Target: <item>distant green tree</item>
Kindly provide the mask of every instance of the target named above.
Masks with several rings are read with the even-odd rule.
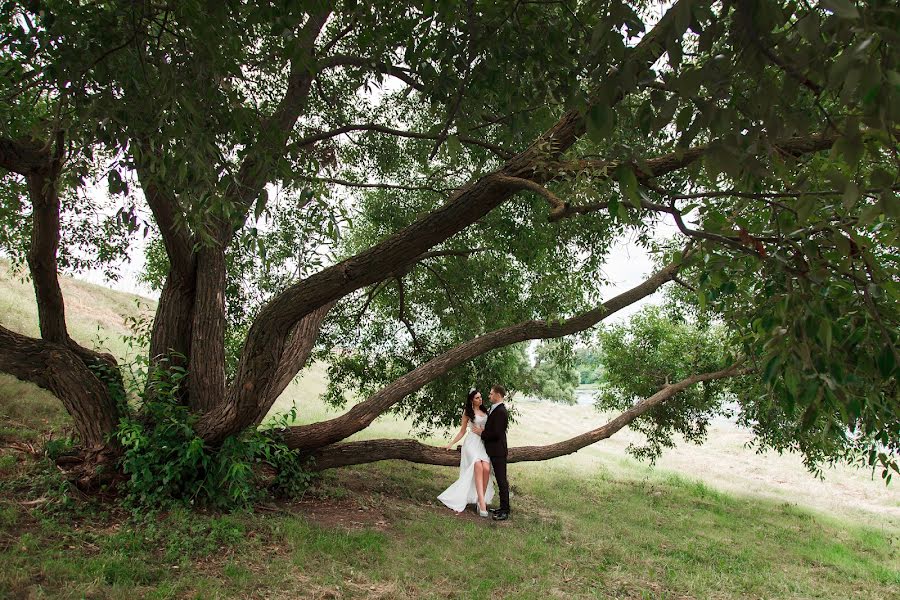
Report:
[[[601,350],[595,346],[586,346],[575,349],[575,367],[578,373],[580,384],[587,385],[596,383],[602,376],[603,372],[601,360],[602,356]]]
[[[685,379],[694,373],[719,371],[734,362],[734,351],[729,352],[729,343],[724,328],[701,321],[692,323],[680,318],[674,318],[660,306],[649,306],[633,316],[626,323],[604,328],[599,333],[599,355],[604,367],[596,403],[599,409],[607,411],[620,411],[628,409],[637,401],[651,396],[665,386]],[[685,390],[672,399],[649,410],[642,419],[636,421],[630,426],[646,435],[645,445],[628,447],[636,456],[655,460],[665,448],[674,447],[674,434],[681,434],[686,440],[698,443],[704,440],[710,419],[722,412],[722,406],[739,380],[735,378],[702,382]]]
[[[574,366],[574,356],[569,345],[559,341],[553,340],[538,343],[535,352],[535,361],[534,366],[528,369],[525,375],[525,379],[514,382],[515,386],[528,394],[538,398],[566,404],[574,404],[576,400],[575,395],[575,389],[579,382],[578,373]]]

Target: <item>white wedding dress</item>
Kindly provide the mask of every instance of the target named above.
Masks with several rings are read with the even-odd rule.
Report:
[[[465,510],[467,504],[477,504],[477,493],[474,472],[475,461],[490,461],[480,436],[472,432],[473,423],[470,421],[467,434],[462,446],[459,478],[454,483],[438,496],[439,500],[452,510],[459,512]],[[487,506],[492,501],[494,493],[494,484],[492,478],[488,483],[485,493],[485,502]],[[488,416],[478,413],[473,424],[483,428]]]

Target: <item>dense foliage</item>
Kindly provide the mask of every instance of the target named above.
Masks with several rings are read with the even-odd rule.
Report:
[[[146,253],[145,280],[164,292],[153,336],[157,363],[187,370],[174,405],[182,431],[201,431],[214,448],[257,424],[276,398],[278,365],[297,373],[288,344],[295,326],[323,307],[328,316],[314,327],[315,357],[329,363],[329,402],[375,397],[407,374],[481,335],[529,323],[552,326],[598,307],[605,282],[603,266],[623,238],[653,250],[686,285],[682,311],[706,313],[697,321],[649,312],[601,344],[607,405],[621,408],[670,379],[737,359],[758,375],[741,392],[742,414],[763,447],[800,449],[811,466],[833,459],[857,459],[895,469],[900,449],[898,199],[900,96],[900,15],[892,2],[764,0],[649,2],[590,0],[566,2],[422,1],[95,3],[59,0],[37,3],[3,2],[0,40],[0,251],[39,275],[99,266],[112,272],[129,253]],[[566,399],[580,376],[571,370],[578,329],[559,346],[540,346],[533,375],[523,372],[522,348],[506,343],[428,376],[377,407],[410,416],[420,432],[456,423],[466,389],[498,382]],[[650,436],[653,457],[675,431],[696,438],[718,406],[710,382],[661,407],[641,426]],[[431,239],[415,228],[452,204],[455,228]],[[46,284],[36,288],[45,315],[63,316]],[[50,342],[69,345],[68,333],[58,327]],[[658,339],[658,347],[640,349],[632,339]],[[714,353],[685,362],[699,346]]]

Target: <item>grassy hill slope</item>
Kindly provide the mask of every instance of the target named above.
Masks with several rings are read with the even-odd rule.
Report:
[[[65,494],[53,465],[21,444],[31,442],[38,452],[50,433],[57,438],[68,421],[57,399],[31,385],[0,374],[0,598],[797,598],[900,598],[900,497],[867,474],[848,469],[830,471],[824,483],[811,477],[793,456],[757,455],[743,446],[749,437],[726,422],[716,424],[706,447],[683,446],[663,458],[663,468],[652,469],[627,457],[623,448],[638,437],[630,431],[576,454],[545,463],[512,465],[513,520],[498,525],[471,515],[455,516],[436,502],[436,495],[457,477],[454,469],[389,462],[328,472],[304,498],[259,506],[254,513],[232,515],[180,510],[148,515],[131,515],[113,506],[74,502]],[[85,345],[105,338],[104,346],[121,358],[126,354],[127,317],[153,308],[137,308],[136,297],[65,278],[63,285],[72,336]],[[510,438],[515,445],[545,443],[568,437],[605,419],[590,407],[519,402]],[[34,335],[38,324],[31,287],[0,264],[0,324]],[[322,365],[313,365],[277,400],[274,413],[298,406],[300,422],[313,422],[339,413],[317,400],[326,380]],[[408,437],[410,423],[386,415],[355,437]],[[449,434],[423,441],[445,443]]]

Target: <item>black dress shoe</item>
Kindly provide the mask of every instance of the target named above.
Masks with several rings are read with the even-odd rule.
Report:
[[[492,519],[496,521],[503,521],[509,519],[509,512],[502,510],[496,510],[492,515]]]

